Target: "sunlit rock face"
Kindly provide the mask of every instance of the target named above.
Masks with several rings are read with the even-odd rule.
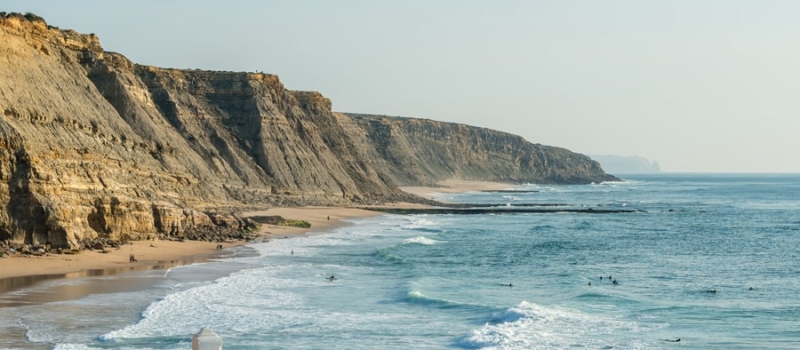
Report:
[[[0,240],[75,248],[84,238],[138,239],[192,236],[193,230],[235,226],[241,228],[240,218],[218,216],[243,206],[297,205],[337,205],[420,200],[401,191],[397,185],[427,185],[451,177],[478,180],[560,183],[587,183],[612,179],[594,161],[563,149],[532,144],[517,136],[469,126],[427,120],[350,115],[332,112],[330,100],[315,92],[287,91],[276,75],[253,73],[168,69],[137,65],[118,53],[104,52],[97,37],[51,27],[38,18],[7,14],[0,19],[0,155]]]
[[[367,134],[368,143],[377,154],[373,156],[395,181],[403,185],[431,184],[450,178],[457,178],[469,180],[502,181],[519,183],[578,184],[618,180],[604,172],[598,163],[583,155],[561,148],[531,143],[519,136],[489,129],[422,119],[350,114],[354,120]]]

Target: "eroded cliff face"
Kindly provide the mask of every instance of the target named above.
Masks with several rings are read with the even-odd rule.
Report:
[[[276,76],[264,74],[165,69],[134,64],[118,53],[104,52],[96,36],[48,27],[44,21],[16,16],[0,17],[0,158],[0,239],[68,247],[77,245],[82,238],[142,239],[159,235],[180,237],[194,229],[219,226],[224,220],[214,215],[215,208],[233,208],[248,205],[326,205],[417,200],[396,185],[427,184],[453,176],[467,179],[567,183],[611,180],[592,160],[562,149],[530,144],[516,136],[461,125],[409,119],[349,115],[331,112],[331,101],[318,93],[287,91]]]
[[[533,144],[519,136],[493,130],[460,124],[439,122],[431,120],[369,115],[349,114],[357,124],[367,131],[367,137],[377,154],[381,168],[386,170],[396,182],[402,185],[434,184],[439,181],[451,178],[470,180],[495,181],[521,183],[576,184],[619,180],[603,172],[599,164],[588,157],[562,148]]]

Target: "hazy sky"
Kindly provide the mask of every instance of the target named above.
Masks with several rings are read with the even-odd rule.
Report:
[[[486,127],[519,134],[531,142],[557,146],[588,154],[640,155],[659,162],[665,172],[800,172],[800,71],[800,1],[696,1],[593,0],[521,1],[410,0],[384,1],[221,1],[183,0],[165,1],[7,1],[0,3],[1,11],[33,12],[57,27],[98,34],[104,49],[121,53],[137,63],[167,67],[276,73],[288,89],[319,91],[332,99],[336,111],[419,117]]]

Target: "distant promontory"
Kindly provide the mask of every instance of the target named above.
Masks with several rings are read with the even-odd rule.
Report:
[[[640,174],[657,173],[661,172],[658,162],[648,160],[647,158],[639,156],[627,156],[605,155],[591,155],[590,157],[600,163],[604,170],[612,174]]]

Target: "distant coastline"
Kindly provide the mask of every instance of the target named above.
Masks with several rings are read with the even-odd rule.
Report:
[[[611,174],[650,174],[661,173],[660,167],[657,161],[651,161],[644,157],[635,155],[631,156],[605,155],[588,155],[594,160],[601,164],[604,171]]]

